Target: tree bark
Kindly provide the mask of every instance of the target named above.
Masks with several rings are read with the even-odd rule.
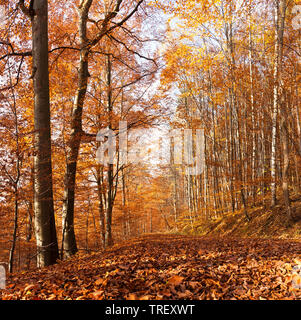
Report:
[[[74,211],[75,191],[75,187],[77,163],[81,139],[82,129],[82,115],[84,102],[86,94],[89,74],[88,69],[88,60],[89,50],[87,46],[88,42],[87,35],[87,23],[89,10],[92,4],[92,0],[85,1],[82,1],[78,9],[79,17],[79,33],[81,50],[80,53],[80,59],[78,73],[78,84],[73,106],[71,120],[71,135],[68,142],[67,155],[67,161],[65,177],[65,184],[63,212],[63,231],[62,240],[63,238],[62,249],[65,257],[69,257],[77,252],[77,247],[74,229]]]
[[[271,162],[270,166],[271,176],[271,205],[275,206],[277,202],[276,189],[276,159],[277,151],[276,153],[277,125],[277,121],[279,109],[279,84],[280,62],[281,64],[280,57],[280,28],[279,24],[280,16],[280,1],[276,0],[275,5],[275,39],[274,62],[274,80],[273,97],[272,120],[272,134],[271,157]]]
[[[98,198],[99,204],[98,203],[99,216],[100,228],[100,232],[101,242],[104,249],[105,247],[105,216],[104,212],[105,208],[104,202],[103,179],[103,170],[101,166],[102,165],[98,165],[96,169],[97,187],[98,187],[97,192],[98,190]]]
[[[14,260],[14,256],[16,244],[18,227],[18,218],[19,214],[18,203],[18,188],[19,187],[15,186],[15,192],[14,190],[15,198],[15,202],[14,221],[14,227],[12,240],[12,244],[10,249],[9,258],[9,272],[11,273],[13,272]]]
[[[35,216],[35,227],[37,246],[37,263],[38,267],[44,267],[55,263],[58,258],[58,247],[55,224],[53,200],[52,170],[51,159],[51,140],[50,117],[49,84],[48,57],[48,4],[47,0],[35,0],[33,7],[34,12],[32,18],[32,37],[33,41],[32,46],[33,68],[34,98],[34,117],[35,139],[35,158],[34,156],[35,181],[34,185],[35,189],[35,198],[34,202]]]
[[[286,0],[281,0],[279,7],[279,23],[277,40],[279,43],[279,79],[278,83],[281,84],[279,87],[281,95],[281,99],[278,99],[280,106],[281,114],[280,128],[283,156],[282,181],[282,188],[285,205],[287,214],[289,219],[293,219],[292,215],[292,211],[289,190],[289,161],[290,163],[289,154],[289,144],[288,127],[288,123],[287,102],[285,98],[285,93],[282,86],[280,78],[282,69],[283,47],[283,38],[285,26],[286,6]]]
[[[87,30],[88,16],[93,0],[81,0],[78,8],[79,18],[80,55],[80,59],[78,73],[78,84],[73,106],[71,124],[71,135],[68,143],[67,154],[67,163],[65,177],[65,184],[63,214],[63,237],[64,241],[62,247],[67,258],[77,252],[77,247],[74,229],[74,212],[75,190],[77,163],[82,134],[82,120],[83,108],[86,95],[89,73],[88,66],[90,50],[102,40],[102,38],[116,28],[120,27],[129,19],[133,16],[143,2],[143,0],[139,0],[131,11],[119,22],[110,27],[110,22],[117,16],[120,11],[123,0],[116,0],[114,5],[111,11],[106,12],[101,24],[98,32],[93,39],[88,39],[87,34]]]
[[[105,221],[106,225],[105,232],[105,247],[109,247],[113,244],[112,229],[111,231],[112,223],[112,216],[114,197],[114,186],[113,181],[114,183],[113,170],[113,164],[109,163],[108,166],[107,178],[108,182],[107,199],[107,209],[105,213]],[[108,105],[107,105],[109,120],[109,129],[112,130],[112,113],[113,109],[112,94],[112,65],[111,58],[109,55],[107,58],[107,75]]]

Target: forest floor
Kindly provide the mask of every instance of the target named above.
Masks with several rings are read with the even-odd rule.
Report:
[[[191,299],[195,300],[212,299],[242,300],[247,299],[266,300],[301,299],[301,277],[299,273],[301,269],[301,241],[284,239],[262,239],[220,238],[159,234],[152,234],[118,244],[107,250],[87,255],[78,254],[67,261],[62,261],[55,265],[37,270],[8,275],[6,290],[0,290],[0,299],[7,300],[21,299],[30,300],[86,300],[90,299],[103,300],[170,300]]]
[[[283,200],[279,196],[279,202],[273,209],[268,206],[257,206],[248,209],[248,214],[252,221],[247,220],[243,210],[237,211],[234,213],[230,213],[209,221],[201,222],[194,227],[196,229],[188,231],[201,236],[222,237],[262,238],[273,239],[301,239],[301,197],[292,197],[292,203],[291,203],[294,221],[289,218],[286,212]]]

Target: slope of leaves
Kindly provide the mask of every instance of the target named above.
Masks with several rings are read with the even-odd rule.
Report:
[[[225,299],[301,299],[301,290],[292,285],[294,280],[296,284],[301,279],[293,279],[294,275],[293,271],[294,267],[301,264],[301,245],[299,241],[282,240],[242,239],[220,239],[167,235],[150,235],[113,247],[112,249],[90,255],[79,255],[67,261],[61,262],[56,265],[31,272],[26,272],[9,275],[7,282],[7,289],[0,292],[0,298],[4,300],[19,299],[81,300],[92,299],[120,300],[127,299],[132,300]]]
[[[249,209],[249,214],[251,218],[251,221],[247,221],[243,212],[243,210],[235,211],[235,213],[230,212],[210,221],[195,221],[194,229],[183,223],[186,228],[184,231],[180,224],[178,228],[188,234],[192,234],[202,236],[218,237],[261,238],[294,239],[301,239],[301,199],[299,198],[293,200],[291,206],[294,213],[294,221],[291,220],[286,213],[285,206],[281,197],[279,197],[279,202],[276,206],[272,208],[264,206],[259,206]]]

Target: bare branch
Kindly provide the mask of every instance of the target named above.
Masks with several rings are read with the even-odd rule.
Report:
[[[7,90],[12,89],[18,85],[20,77],[21,69],[24,59],[24,56],[22,56],[21,61],[18,68],[16,83],[14,85],[10,85],[6,87],[0,89],[0,92],[3,91]]]
[[[128,51],[140,57],[140,58],[153,62],[157,67],[157,62],[153,59],[145,56],[135,51],[130,48],[123,42],[119,40],[113,36],[112,35],[108,35],[109,38],[115,41],[120,44]]]
[[[123,0],[118,0],[115,7],[113,11],[109,12],[104,19],[102,23],[102,27],[100,31],[96,36],[89,44],[90,48],[96,45],[103,37],[111,32],[118,27],[122,26],[125,22],[129,20],[139,8],[141,4],[142,4],[144,0],[140,0],[132,11],[123,19],[119,22],[114,24],[111,28],[108,29],[108,25],[111,20],[116,17],[118,13],[120,10],[120,6]]]

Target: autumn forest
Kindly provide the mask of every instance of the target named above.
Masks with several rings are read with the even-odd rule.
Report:
[[[245,299],[250,300],[301,299],[301,34],[301,3],[293,0],[58,0],[0,0],[0,184],[0,300],[194,300]]]

